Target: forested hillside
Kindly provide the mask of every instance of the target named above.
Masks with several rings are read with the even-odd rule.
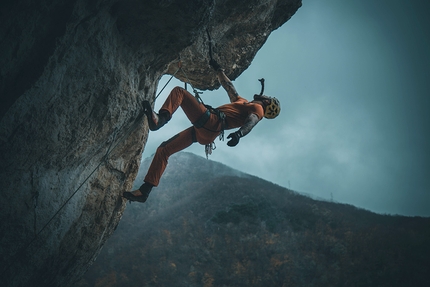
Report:
[[[162,183],[151,195],[146,204],[133,203],[128,205],[120,224],[101,252],[97,260],[77,286],[288,286],[430,286],[430,219],[380,215],[348,205],[315,200],[258,178],[246,175],[222,165],[188,153],[181,153],[172,157]],[[142,165],[142,173],[146,172],[148,161]],[[140,184],[141,174],[135,184]]]

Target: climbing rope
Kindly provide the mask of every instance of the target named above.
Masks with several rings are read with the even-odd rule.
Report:
[[[187,89],[187,85],[188,83],[191,87],[194,93],[196,98],[200,103],[205,104],[200,96],[203,92],[200,92],[195,89],[192,85],[190,80],[188,76],[182,67],[182,63],[180,58],[179,56],[178,65],[178,69],[174,72],[166,83],[156,96],[154,100],[155,101],[160,95],[175,75],[180,71],[183,73],[187,81],[185,81],[185,89]],[[209,54],[210,60],[213,60],[212,44],[212,40],[208,29],[206,29],[207,37],[208,35],[209,49]]]
[[[117,138],[119,130],[115,133],[104,156],[103,156],[98,164],[85,179],[67,199],[38,232],[36,232],[36,216],[37,200],[39,195],[38,191],[33,198],[34,208],[34,230],[35,234],[33,238],[28,243],[18,250],[15,254],[10,257],[15,259],[7,260],[10,262],[2,272],[1,275],[8,270],[16,260],[20,257],[19,255],[29,248],[39,237],[39,236],[61,211],[70,201],[77,193],[82,187],[101,166],[103,164],[108,162],[109,156],[121,142],[133,132],[137,123],[139,123],[144,114],[143,112],[140,112],[136,118],[134,123],[120,139],[114,144]],[[108,141],[106,139],[106,144]]]
[[[179,59],[178,65],[178,69],[174,72],[176,73],[172,74],[170,78],[159,92],[156,96],[154,100],[155,101],[160,95],[172,79],[177,73],[181,68],[181,62]]]
[[[7,271],[21,253],[28,249],[39,237],[40,235],[77,193],[82,187],[102,165],[107,162],[111,153],[125,138],[129,136],[134,129],[136,124],[140,120],[144,113],[142,111],[136,119],[135,122],[120,139],[114,146],[114,143],[118,135],[118,130],[114,135],[112,140],[105,154],[101,159],[101,160],[98,164],[78,187],[67,199],[60,207],[43,226],[38,232],[37,229],[37,220],[36,208],[37,210],[39,192],[36,193],[33,198],[34,218],[34,231],[35,235],[28,243],[17,251],[11,258],[16,257],[15,260],[9,260],[10,264],[8,264],[1,274]],[[178,68],[159,92],[156,96],[154,100],[156,100],[166,87],[175,75],[180,71],[182,72],[187,80],[184,85],[188,83],[191,87],[194,93],[196,98],[200,103],[204,104],[204,103],[200,96],[201,92],[197,91],[192,85],[186,73],[182,68],[182,64],[179,58],[178,64]],[[215,142],[205,146],[206,156],[216,149]],[[212,50],[212,41],[208,30],[206,29],[209,41],[209,55],[211,60],[213,59]]]
[[[181,66],[181,71],[184,75],[186,77],[187,81],[186,83],[188,83],[193,91],[195,95],[195,97],[200,103],[204,104],[204,103],[201,97],[199,96],[204,92],[200,92],[195,89],[192,85],[191,82],[188,77],[184,70],[183,70]]]
[[[209,54],[210,60],[213,60],[212,45],[212,40],[208,29],[206,29],[207,37],[208,35],[209,47]]]
[[[36,211],[38,203],[39,190],[38,192],[37,190],[33,197],[33,201],[34,217],[34,231],[35,237],[37,234],[37,215]]]

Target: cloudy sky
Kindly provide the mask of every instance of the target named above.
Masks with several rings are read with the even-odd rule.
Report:
[[[233,83],[241,96],[249,99],[261,89],[257,78],[266,78],[266,94],[278,97],[283,105],[281,115],[274,120],[263,120],[234,148],[227,147],[226,142],[216,141],[217,148],[209,158],[291,189],[317,197],[353,205],[382,214],[398,214],[412,216],[430,216],[430,115],[430,39],[428,13],[430,6],[428,1],[369,0],[355,1],[333,0],[303,0],[303,5],[293,17],[279,29],[273,32],[248,69]],[[152,155],[159,144],[190,125],[182,111],[178,110],[169,124],[159,131],[151,133],[143,157]],[[228,102],[228,97],[224,90],[206,91],[201,95],[206,103],[215,106]],[[171,88],[182,83],[173,80],[156,101],[157,111]],[[204,147],[196,144],[186,150],[204,157]],[[169,77],[165,76],[160,83],[161,88]]]

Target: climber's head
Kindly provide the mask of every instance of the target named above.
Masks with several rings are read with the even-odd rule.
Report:
[[[259,95],[255,94],[254,97],[254,101],[257,101],[262,103],[265,112],[264,117],[268,119],[273,119],[279,115],[281,109],[280,107],[280,103],[278,99],[274,97],[271,97],[263,95]]]

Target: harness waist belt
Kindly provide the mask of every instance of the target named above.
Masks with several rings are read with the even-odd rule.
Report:
[[[199,128],[203,127],[206,124],[210,117],[210,112],[208,108],[197,120],[193,123],[194,127]]]
[[[226,118],[224,113],[215,108],[212,107],[208,105],[204,105],[207,107],[207,110],[193,123],[194,127],[199,128],[201,128],[206,124],[210,117],[211,112],[212,113],[216,115],[221,123],[221,132],[225,129],[227,128]]]

